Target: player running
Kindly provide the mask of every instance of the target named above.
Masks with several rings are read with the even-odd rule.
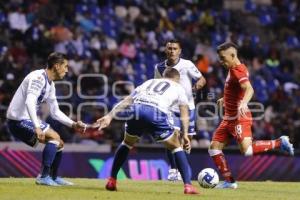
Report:
[[[43,151],[42,166],[41,173],[36,180],[36,184],[51,186],[68,185],[72,185],[74,184],[57,176],[57,172],[61,161],[63,147],[64,143],[60,138],[59,134],[52,129],[47,123],[39,119],[37,113],[42,103],[46,101],[50,108],[51,116],[66,126],[75,128],[79,131],[83,132],[86,126],[81,121],[75,122],[65,115],[59,108],[56,96],[54,81],[63,79],[68,70],[68,62],[65,56],[60,53],[52,53],[48,56],[46,69],[36,70],[27,75],[15,93],[7,111],[7,119],[8,128],[14,137],[33,147],[37,146],[39,142],[46,144]]]
[[[221,64],[229,71],[226,79],[223,98],[219,99],[218,103],[225,108],[225,114],[221,123],[214,133],[210,147],[208,151],[214,162],[225,180],[222,184],[220,184],[215,188],[230,188],[235,189],[238,187],[237,183],[233,177],[225,159],[222,149],[224,148],[229,141],[230,137],[234,137],[238,143],[241,151],[245,156],[250,156],[268,151],[274,149],[280,149],[286,152],[290,155],[294,155],[294,150],[293,146],[290,142],[288,136],[282,136],[276,140],[267,140],[253,141],[251,129],[252,123],[252,117],[247,105],[252,97],[254,92],[251,84],[249,80],[249,73],[245,65],[241,63],[237,55],[237,46],[229,41],[228,43],[224,43],[218,46],[217,50]]]
[[[113,191],[117,190],[116,184],[117,174],[127,158],[130,150],[143,134],[151,134],[156,141],[164,144],[166,148],[170,150],[174,156],[176,161],[184,183],[184,194],[199,194],[191,184],[191,176],[188,170],[190,167],[178,137],[174,132],[174,128],[172,124],[172,117],[170,111],[171,106],[178,105],[180,111],[182,126],[183,148],[189,151],[190,147],[190,141],[188,137],[188,126],[189,122],[188,109],[188,100],[182,87],[178,84],[180,77],[179,72],[175,69],[169,68],[164,71],[164,78],[160,79],[152,79],[147,81],[135,89],[133,93],[122,101],[109,113],[102,118],[98,119],[96,123],[100,129],[107,127],[115,116],[127,108],[128,115],[133,117],[126,122],[126,129],[125,136],[123,141],[116,151],[112,167],[111,175],[106,185],[106,189]]]
[[[188,99],[189,113],[190,120],[188,130],[189,139],[191,140],[194,134],[196,134],[195,129],[195,106],[192,89],[194,87],[195,91],[201,89],[206,83],[205,79],[201,73],[191,61],[186,59],[180,58],[181,52],[182,51],[180,43],[178,40],[171,40],[166,43],[165,51],[167,59],[163,62],[159,63],[155,65],[155,69],[154,78],[161,78],[163,73],[165,69],[169,68],[173,68],[179,71],[180,75],[180,80],[179,82],[184,89]],[[168,180],[172,181],[181,180],[181,176],[177,169],[177,165],[173,155],[170,151],[167,150],[167,156],[169,160],[171,167],[169,171]],[[174,125],[177,130],[180,130],[181,125],[180,122],[180,115],[179,111],[178,106],[173,106],[172,111],[174,115]],[[193,87],[193,81],[197,81],[196,82]]]

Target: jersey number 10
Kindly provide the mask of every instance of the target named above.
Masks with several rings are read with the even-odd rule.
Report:
[[[151,91],[160,95],[161,95],[170,87],[170,83],[165,81],[161,81],[157,83],[154,79],[147,88],[148,91]]]

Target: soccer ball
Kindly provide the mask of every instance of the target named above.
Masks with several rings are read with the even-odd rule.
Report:
[[[219,177],[217,173],[214,169],[210,168],[206,168],[202,170],[201,170],[198,175],[198,182],[201,187],[206,188],[214,188],[219,182]]]

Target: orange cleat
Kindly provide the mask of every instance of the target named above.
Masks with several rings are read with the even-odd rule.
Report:
[[[184,187],[184,194],[199,194],[199,193],[195,187],[189,184],[185,184]]]
[[[117,191],[117,187],[116,186],[117,182],[115,178],[111,177],[109,177],[105,187],[107,189],[105,190],[113,191]]]

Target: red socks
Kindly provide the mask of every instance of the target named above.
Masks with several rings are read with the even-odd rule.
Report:
[[[277,140],[263,140],[253,141],[252,145],[253,151],[253,155],[268,151],[274,149],[276,149],[280,147],[281,142],[278,138]]]
[[[222,153],[212,156],[212,158],[215,164],[218,168],[220,172],[226,181],[231,182],[235,182],[234,178],[232,177],[231,172],[228,167],[227,161],[226,161],[223,153]]]

